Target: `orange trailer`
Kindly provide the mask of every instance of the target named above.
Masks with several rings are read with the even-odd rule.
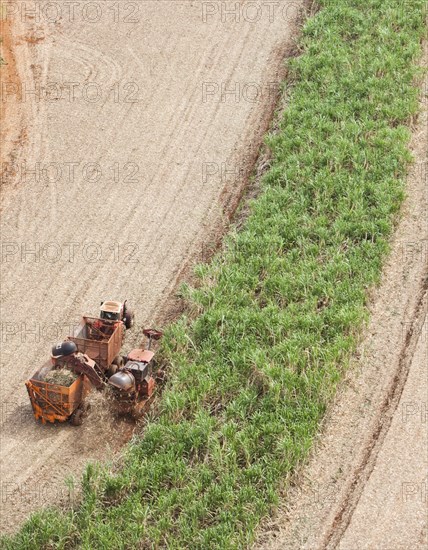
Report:
[[[59,421],[64,422],[68,420],[75,425],[81,425],[87,408],[84,401],[93,384],[98,390],[104,387],[103,375],[99,370],[95,362],[85,354],[78,352],[76,344],[69,341],[65,341],[52,347],[51,360],[46,362],[25,384],[28,392],[36,420],[40,419],[42,423]],[[69,386],[65,381],[61,385],[62,378],[54,378],[49,374],[54,374],[57,369],[64,369],[74,374],[75,379],[69,379]]]
[[[32,378],[25,382],[36,420],[40,419],[42,423],[59,421],[64,422],[68,420],[75,425],[79,425],[82,423],[85,410],[83,403],[86,396],[89,392],[91,388],[91,383],[88,377],[83,374],[79,374],[75,381],[68,387],[50,383],[44,381],[42,374],[52,366],[51,361],[48,361],[45,365],[34,374]]]

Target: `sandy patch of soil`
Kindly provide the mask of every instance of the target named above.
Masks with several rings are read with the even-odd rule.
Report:
[[[13,46],[12,29],[12,24],[11,20],[5,17],[5,13],[0,10],[0,56],[2,60],[0,67],[0,166],[8,162],[13,161],[15,150],[23,145],[25,138],[25,132],[17,105],[12,103],[8,104],[6,100],[7,95],[19,92],[21,83],[17,68],[15,49]]]

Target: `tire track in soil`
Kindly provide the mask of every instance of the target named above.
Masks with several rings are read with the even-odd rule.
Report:
[[[350,523],[355,510],[365,489],[367,483],[376,465],[378,456],[382,449],[384,442],[392,423],[405,387],[414,356],[419,340],[423,335],[422,331],[426,320],[428,303],[427,299],[428,279],[425,279],[410,326],[406,333],[404,345],[400,353],[398,370],[395,375],[390,388],[382,403],[377,421],[376,429],[372,435],[370,443],[364,451],[362,463],[355,470],[347,494],[342,502],[330,528],[321,544],[321,548],[324,550],[337,548]]]

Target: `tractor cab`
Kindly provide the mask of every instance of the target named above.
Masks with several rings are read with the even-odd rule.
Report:
[[[105,321],[115,322],[122,321],[127,329],[129,329],[133,326],[134,320],[134,314],[127,305],[127,301],[123,302],[113,301],[102,301],[100,308],[100,313],[99,318]]]
[[[101,302],[100,313],[100,318],[104,320],[113,321],[118,321],[122,320],[122,316],[123,306],[120,302],[112,301],[108,301],[104,302]]]

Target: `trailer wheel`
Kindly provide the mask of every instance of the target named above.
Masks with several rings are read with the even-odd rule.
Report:
[[[74,426],[80,426],[83,424],[84,410],[79,408],[70,416],[70,423]]]

